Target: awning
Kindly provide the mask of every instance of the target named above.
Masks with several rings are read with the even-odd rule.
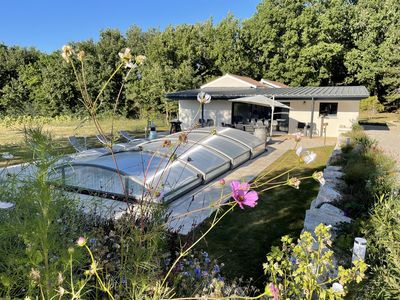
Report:
[[[290,107],[280,102],[273,99],[274,95],[272,99],[264,95],[257,95],[253,96],[238,98],[230,100],[228,101],[241,103],[252,104],[262,106],[266,106],[271,107],[272,112],[271,115],[270,136],[271,139],[272,137],[272,123],[274,115],[274,111],[275,107],[290,109]]]
[[[275,107],[279,107],[283,108],[290,109],[290,107],[282,103],[264,95],[254,95],[256,96],[243,97],[230,100],[229,101],[233,102],[237,102],[251,104],[262,106]]]

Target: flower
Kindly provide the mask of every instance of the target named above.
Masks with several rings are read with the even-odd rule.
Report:
[[[211,95],[208,94],[202,91],[203,92],[198,93],[197,96],[197,100],[202,104],[207,104],[211,102]]]
[[[245,205],[251,207],[255,207],[257,204],[258,199],[258,195],[257,192],[253,191],[249,191],[251,186],[247,183],[241,183],[238,181],[232,181],[230,185],[231,185],[232,194],[231,194],[233,199],[237,202],[241,209],[243,209]]]
[[[314,179],[320,183],[322,185],[326,184],[325,183],[325,180],[323,176],[323,172],[321,171],[317,172],[314,172],[312,176],[313,178]]]
[[[9,160],[14,158],[14,155],[10,153],[6,152],[3,152],[5,153],[1,153],[3,154],[1,155],[3,159],[5,159]]]
[[[298,132],[297,132],[292,135],[294,135],[294,139],[296,143],[300,142],[302,138],[303,134],[304,133]]]
[[[188,139],[188,134],[186,132],[182,132],[179,136],[178,138],[180,143],[184,144],[187,143]]]
[[[226,183],[224,178],[223,178],[219,180],[219,184],[222,186],[224,186]]]
[[[64,288],[60,286],[57,291],[60,297],[62,297],[65,293],[65,289]]]
[[[79,61],[83,61],[86,55],[86,53],[82,50],[77,53],[77,57]]]
[[[333,292],[338,293],[343,293],[344,291],[343,285],[342,285],[339,283],[335,282],[334,284],[333,282],[332,288]]]
[[[82,237],[81,238],[80,236],[76,242],[79,247],[83,247],[85,246],[87,241],[86,238]]]
[[[272,283],[270,283],[269,287],[269,291],[270,291],[273,297],[273,300],[280,300],[279,291],[277,287]]]
[[[62,273],[60,272],[58,272],[57,277],[57,285],[62,285],[64,281],[64,277]]]
[[[126,64],[124,65],[127,66],[131,63],[132,57],[131,52],[130,54],[131,49],[129,48],[125,48],[124,52],[121,52],[118,54],[122,62]]]
[[[214,129],[211,129],[210,134],[212,135],[216,135],[217,133],[217,132],[216,128],[212,128]]]
[[[64,60],[68,63],[70,62],[70,58],[73,54],[74,53],[73,48],[69,45],[64,45],[62,48],[62,54],[61,54]]]
[[[295,189],[299,189],[299,186],[301,182],[297,177],[291,177],[293,178],[289,178],[287,181],[287,185],[294,187]]]
[[[29,275],[32,280],[37,283],[39,283],[41,277],[40,275],[40,271],[36,269],[32,268],[31,267],[31,271]]]
[[[164,140],[162,146],[163,148],[170,147],[172,143],[171,144],[171,140]]]
[[[142,55],[138,55],[135,57],[135,61],[137,65],[143,65],[143,64],[147,58],[146,56]]]

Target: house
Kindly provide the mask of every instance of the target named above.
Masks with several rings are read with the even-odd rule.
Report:
[[[359,113],[359,106],[360,100],[369,96],[367,89],[363,86],[339,86],[317,87],[289,87],[279,82],[265,79],[258,81],[248,77],[230,74],[226,74],[200,87],[200,89],[178,91],[166,95],[169,100],[179,101],[179,117],[183,128],[189,128],[200,121],[200,106],[196,96],[201,90],[211,95],[211,102],[204,106],[204,119],[209,119],[217,126],[222,126],[226,124],[237,124],[269,120],[271,116],[271,108],[257,105],[228,101],[228,100],[257,95],[265,95],[290,107],[292,109],[276,108],[273,116],[275,128],[284,133],[292,133],[309,128],[314,128],[308,130],[309,134],[322,135],[325,129],[327,136],[336,137],[342,132],[350,129],[353,122],[357,120]]]

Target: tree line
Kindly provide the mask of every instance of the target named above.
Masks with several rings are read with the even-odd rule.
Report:
[[[258,6],[253,16],[242,21],[229,14],[216,25],[211,18],[201,23],[170,26],[164,30],[152,29],[143,32],[138,26],[133,26],[124,34],[115,29],[102,30],[98,41],[88,40],[71,43],[76,49],[84,50],[86,54],[85,64],[89,93],[96,94],[101,86],[119,63],[118,53],[128,46],[134,55],[146,55],[146,61],[135,74],[128,79],[117,109],[118,114],[128,117],[144,117],[151,113],[161,112],[169,114],[176,109],[176,104],[166,101],[165,94],[176,90],[196,88],[203,83],[226,73],[243,75],[258,79],[265,78],[279,81],[293,86],[352,85],[366,85],[371,94],[376,95],[382,103],[389,104],[400,98],[400,2],[396,0],[263,0]],[[38,115],[55,116],[65,114],[82,114],[80,96],[71,66],[62,61],[59,50],[47,55],[35,49],[0,44],[0,115]],[[102,96],[102,113],[112,109],[125,75],[123,71],[115,76]]]

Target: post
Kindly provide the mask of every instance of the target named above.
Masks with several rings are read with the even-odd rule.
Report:
[[[311,139],[313,135],[313,131],[314,115],[314,108],[315,104],[314,97],[312,97],[312,106],[311,117],[310,132],[310,137]]]
[[[204,127],[205,120],[204,119],[204,103],[201,103],[201,127]]]
[[[272,138],[272,127],[274,112],[274,105],[275,97],[274,95],[272,96],[273,102],[273,103],[271,107],[271,115],[270,130],[270,141]]]

